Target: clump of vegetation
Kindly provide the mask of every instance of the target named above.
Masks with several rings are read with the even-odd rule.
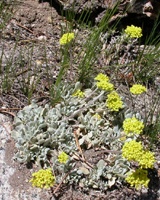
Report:
[[[54,172],[56,183],[60,183],[62,177],[65,173],[70,172],[66,178],[65,183],[69,182],[70,184],[75,182],[88,188],[92,187],[102,189],[104,190],[113,185],[118,181],[122,181],[124,177],[126,177],[131,168],[130,161],[138,161],[142,170],[153,167],[154,162],[156,162],[152,153],[148,151],[144,151],[141,145],[141,142],[136,142],[144,127],[142,120],[140,121],[128,110],[126,111],[124,103],[114,88],[106,87],[110,78],[103,74],[98,74],[97,78],[94,79],[100,82],[94,82],[92,88],[85,89],[83,92],[84,95],[78,95],[82,85],[78,82],[75,86],[75,88],[62,88],[66,92],[61,102],[51,109],[46,104],[45,108],[39,107],[34,103],[26,107],[18,113],[14,124],[15,130],[12,131],[12,135],[16,142],[16,146],[19,151],[15,156],[16,159],[21,162],[28,162],[33,161],[38,163],[43,167],[51,167]],[[93,163],[88,163],[84,156],[82,160],[77,150],[81,153],[93,148],[108,153],[112,153],[112,160],[107,156],[93,165]],[[148,180],[144,177],[147,182],[139,182],[140,186],[136,181],[136,188],[143,186],[147,186]],[[134,185],[133,180],[126,178],[126,180]],[[83,163],[87,163],[88,167],[89,168],[83,167]],[[77,162],[81,162],[80,167],[77,167]],[[133,117],[131,118],[127,117],[129,113]],[[114,91],[115,95],[109,100]],[[125,135],[125,140],[120,139]],[[59,156],[58,155],[59,151],[63,151]],[[122,131],[125,132],[123,136],[121,135]],[[115,119],[119,117],[119,122]],[[145,159],[150,156],[149,160]],[[118,124],[114,124],[116,120]],[[133,172],[130,176],[134,176]],[[108,98],[106,104],[106,97]],[[64,163],[63,165],[59,163]]]

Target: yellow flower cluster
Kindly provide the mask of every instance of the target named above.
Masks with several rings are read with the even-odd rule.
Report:
[[[108,82],[109,80],[108,76],[105,75],[101,73],[100,72],[97,76],[96,78],[95,76],[95,80],[101,81],[105,81]]]
[[[132,133],[140,134],[143,130],[144,126],[143,123],[138,120],[134,117],[130,118],[126,118],[123,122],[123,127],[125,134],[130,136],[134,134]]]
[[[123,158],[127,158],[128,161],[134,160],[135,161],[139,160],[139,159],[141,156],[141,152],[143,148],[141,142],[137,142],[134,140],[132,140],[128,142],[124,142],[126,143],[124,144],[122,149],[123,153],[122,156]]]
[[[75,34],[74,33],[66,33],[65,35],[64,33],[60,40],[60,45],[66,44],[69,43],[73,38],[74,40]]]
[[[130,92],[136,95],[140,94],[148,90],[144,87],[144,86],[136,84],[134,85],[130,88]]]
[[[45,170],[43,169],[39,170],[39,171],[32,174],[32,176],[35,178],[33,178],[28,182],[33,182],[32,185],[32,186],[36,186],[42,189],[43,188],[47,189],[48,188],[53,186],[55,182],[55,178],[52,173],[51,168],[49,168]]]
[[[93,117],[99,120],[101,119],[101,116],[97,114],[96,114],[94,115],[93,116]]]
[[[148,186],[148,184],[150,180],[147,176],[148,174],[147,170],[141,169],[136,169],[135,172],[131,172],[127,173],[128,176],[125,180],[133,187],[134,185],[137,190],[141,188],[143,186],[147,188]]]
[[[82,98],[84,97],[85,93],[83,92],[79,89],[79,90],[72,94],[72,96],[76,96]]]
[[[123,104],[123,103],[117,92],[114,91],[107,95],[108,99],[107,100],[107,105],[106,106],[112,110],[110,111],[119,111],[119,108],[122,108]]]
[[[156,154],[149,151],[142,151],[142,155],[140,160],[139,161],[139,165],[141,165],[141,168],[145,168],[145,169],[149,168],[153,169],[153,165],[155,161],[156,162],[154,155]]]
[[[110,91],[114,90],[114,88],[113,84],[112,84],[108,82],[109,80],[109,78],[105,75],[101,73],[96,76],[98,77],[95,77],[95,81],[96,80],[100,81],[96,83],[98,88],[108,91]]]
[[[63,153],[60,153],[58,157],[58,161],[61,163],[66,163],[66,162],[69,158],[67,154],[65,152],[61,152]]]
[[[128,142],[125,142],[124,147],[123,145],[122,152],[123,152],[122,157],[127,159],[129,161],[134,160],[132,161],[137,161],[141,167],[140,166],[141,170],[143,168],[148,169],[146,168],[151,168],[152,170],[154,162],[156,161],[154,157],[154,153],[152,153],[149,151],[147,151],[143,150],[143,148],[141,142],[137,142],[134,140],[132,140]]]
[[[134,37],[138,38],[142,37],[142,31],[141,27],[137,27],[133,25],[129,26],[127,26],[126,30],[125,28],[125,33],[129,36],[127,37],[134,38]]]

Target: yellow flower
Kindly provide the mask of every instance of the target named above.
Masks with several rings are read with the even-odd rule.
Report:
[[[142,146],[141,142],[137,142],[134,140],[130,140],[132,141],[126,142],[125,143],[123,146],[122,150],[123,154],[122,152],[122,157],[127,159],[129,161],[134,160],[132,161],[137,161],[141,158],[142,154],[143,147]]]
[[[43,188],[47,189],[48,188],[53,186],[55,182],[55,178],[52,173],[51,168],[49,168],[45,170],[44,169],[40,169],[38,172],[32,173],[33,178],[28,182],[33,182],[32,185],[33,187],[36,186],[42,189]]]
[[[134,117],[130,118],[126,118],[123,122],[123,127],[125,134],[130,136],[134,134],[132,133],[140,134],[143,130],[144,126],[143,123],[138,120]]]
[[[99,120],[101,119],[101,116],[97,114],[96,114],[94,115],[93,116],[93,117]]]
[[[128,37],[133,38],[135,37],[138,38],[142,37],[142,31],[141,27],[137,27],[133,25],[129,26],[127,26],[126,30],[125,28],[125,33],[126,33]]]
[[[148,185],[148,184],[150,180],[147,176],[148,174],[147,170],[141,169],[137,169],[133,172],[131,172],[127,173],[128,177],[125,180],[133,187],[134,185],[137,190],[141,189],[142,186],[146,187],[147,189]]]
[[[156,162],[154,155],[154,153],[152,153],[149,151],[147,151],[143,150],[142,144],[141,142],[137,142],[134,140],[130,140],[132,141],[127,142],[126,141],[124,145],[123,146],[122,150],[123,154],[122,152],[122,157],[127,159],[129,161],[134,160],[132,161],[137,161],[141,167],[140,166],[141,170],[143,168],[148,169],[146,168],[151,168],[152,170],[154,162]]]
[[[122,108],[123,104],[123,103],[117,92],[114,91],[112,92],[108,95],[106,96],[108,97],[107,101],[107,105],[106,106],[112,110],[110,111],[119,111],[119,108]]]
[[[144,86],[136,84],[134,85],[130,88],[130,92],[137,95],[142,93],[148,90],[144,87]]]
[[[66,163],[66,162],[69,158],[67,154],[65,152],[61,152],[63,153],[60,153],[58,157],[58,161],[61,163]]]
[[[60,40],[60,43],[61,45],[69,43],[73,38],[74,40],[75,34],[73,33],[66,33],[65,35],[64,33]]]
[[[81,98],[83,98],[85,94],[86,93],[82,92],[79,88],[79,90],[72,94],[72,96],[77,96]]]
[[[101,73],[96,76],[98,77],[95,77],[95,81],[96,80],[100,81],[96,83],[98,88],[108,91],[110,91],[114,90],[114,88],[113,84],[112,84],[108,82],[109,80],[108,76],[105,75]]]
[[[109,80],[108,76],[105,75],[101,73],[100,72],[97,76],[96,78],[95,76],[95,80],[101,81],[105,81],[108,82]]]
[[[156,153],[152,153],[149,151],[143,151],[142,154],[141,158],[139,160],[139,165],[141,165],[141,168],[145,168],[145,169],[149,168],[153,169],[153,165],[155,161],[156,162],[154,155]]]
[[[113,84],[110,83],[106,81],[101,81],[96,83],[98,88],[100,88],[107,91],[111,91],[115,89],[114,88]]]
[[[125,141],[126,139],[126,137],[124,133],[121,133],[120,141],[121,139],[121,141]]]

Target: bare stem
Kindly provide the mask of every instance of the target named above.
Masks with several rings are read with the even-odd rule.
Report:
[[[104,93],[104,91],[102,92],[96,97],[92,100],[90,101],[89,102],[86,106],[78,110],[68,117],[59,121],[60,122],[62,122],[74,117],[76,115],[80,112],[82,111],[90,105],[100,98]]]
[[[73,69],[73,58],[72,54],[71,43],[70,42],[69,47],[70,61],[70,73],[69,77],[71,80],[71,77]]]
[[[63,182],[69,174],[70,173],[72,169],[67,173],[65,175],[59,184],[53,192],[54,195],[60,187]]]

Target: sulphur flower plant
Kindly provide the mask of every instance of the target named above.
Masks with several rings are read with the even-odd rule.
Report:
[[[130,118],[126,118],[123,122],[123,127],[125,134],[130,136],[134,134],[133,133],[139,134],[142,133],[144,127],[143,122],[141,122],[134,117]]]
[[[63,34],[63,35],[60,40],[60,45],[63,45],[69,43],[73,38],[74,40],[75,34],[73,33],[67,33]]]
[[[142,31],[141,27],[137,27],[133,25],[129,26],[127,26],[126,30],[125,28],[125,33],[126,33],[128,37],[133,38],[138,38],[142,37]]]
[[[45,170],[44,169],[40,169],[38,172],[32,173],[33,178],[28,182],[33,182],[32,185],[33,187],[36,186],[42,189],[43,188],[47,189],[48,188],[53,187],[53,186],[55,182],[55,178],[52,173],[51,168],[49,168]]]
[[[134,85],[130,88],[130,92],[136,95],[141,94],[146,91],[148,90],[144,87],[144,86],[136,84]]]
[[[58,157],[58,161],[61,163],[66,163],[69,158],[69,157],[65,152],[61,152]]]

